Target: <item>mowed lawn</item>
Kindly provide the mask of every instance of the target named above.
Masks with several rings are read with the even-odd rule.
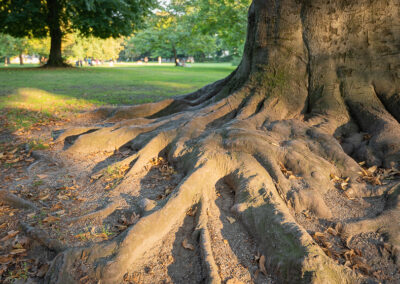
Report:
[[[236,68],[228,64],[203,64],[199,63],[185,68],[172,66],[171,64],[151,65],[118,64],[113,67],[98,67],[55,69],[33,68],[28,65],[24,68],[13,66],[9,68],[0,65],[0,113],[3,126],[13,129],[26,128],[36,123],[43,123],[47,120],[60,119],[68,113],[79,111],[98,105],[118,105],[137,104],[162,100],[168,97],[187,93],[195,90],[205,85],[225,77]]]

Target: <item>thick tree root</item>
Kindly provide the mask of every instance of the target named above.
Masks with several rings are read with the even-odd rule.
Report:
[[[97,210],[97,211],[86,214],[78,217],[72,218],[66,221],[68,223],[73,223],[96,219],[96,218],[100,219],[104,219],[108,216],[112,214],[120,206],[120,202],[116,201],[114,201],[102,209]]]
[[[0,197],[1,201],[13,207],[22,209],[37,210],[38,208],[32,203],[31,202],[21,198],[5,190],[0,190]]]
[[[40,229],[32,227],[27,224],[20,222],[20,225],[22,229],[28,236],[37,241],[42,245],[55,252],[59,253],[65,251],[66,247],[57,240],[51,239],[47,234],[47,233]]]
[[[69,272],[74,270],[91,271],[90,279],[104,283],[119,283],[132,265],[140,261],[140,257],[167,234],[175,224],[181,223],[187,210],[195,204],[200,204],[197,230],[206,278],[213,283],[221,282],[207,223],[207,207],[216,199],[214,187],[221,178],[235,191],[235,203],[231,209],[257,240],[267,266],[282,282],[351,283],[380,280],[367,266],[354,265],[348,255],[354,255],[345,240],[369,230],[386,236],[398,259],[399,227],[390,223],[394,219],[399,219],[398,189],[390,190],[393,182],[379,180],[359,165],[364,162],[367,167],[393,168],[400,167],[400,147],[398,49],[399,5],[396,1],[290,1],[254,0],[249,12],[249,26],[242,64],[229,77],[185,96],[150,104],[117,108],[103,108],[89,115],[107,125],[66,131],[58,140],[66,142],[67,152],[78,156],[104,151],[129,150],[133,154],[114,165],[131,168],[124,178],[140,177],[152,159],[163,155],[185,178],[165,200],[160,201],[135,224],[114,239],[85,248],[72,248],[57,256],[46,277],[48,283],[76,282],[80,277]],[[333,253],[325,237],[325,231],[341,240],[341,250]],[[387,203],[383,209],[374,206],[372,199]],[[109,210],[92,214],[105,217],[114,207]],[[362,19],[362,23],[354,22],[355,18]]]

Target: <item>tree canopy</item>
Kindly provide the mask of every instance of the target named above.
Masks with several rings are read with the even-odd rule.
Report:
[[[250,0],[238,0],[234,1],[222,0],[196,0],[192,1],[182,0],[173,0],[166,3],[161,3],[159,7],[152,16],[147,19],[146,26],[125,42],[125,57],[134,57],[138,55],[172,57],[179,55],[192,56],[196,56],[204,59],[206,56],[213,57],[219,52],[225,51],[232,56],[241,56],[245,39],[245,33],[247,22],[247,10],[250,5]]]
[[[92,35],[101,38],[114,37],[118,37],[122,35],[130,35],[146,14],[153,6],[154,0],[112,0],[108,1],[94,0],[11,0],[7,0],[0,3],[0,27],[3,33],[18,37],[22,37],[26,36],[39,38],[50,35],[51,39],[51,47],[49,65],[62,65],[61,48],[61,42],[63,35],[74,31],[80,33],[84,36]]]

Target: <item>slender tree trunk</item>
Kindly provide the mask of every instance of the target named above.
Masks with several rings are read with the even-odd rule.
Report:
[[[49,59],[46,65],[50,67],[65,67],[66,65],[62,57],[62,40],[63,34],[61,30],[61,22],[60,18],[61,8],[60,1],[56,0],[50,0],[47,2],[48,8],[48,19],[47,19],[50,31],[51,45],[50,50]]]
[[[19,57],[20,65],[24,65],[23,58],[23,54],[21,53],[20,52]]]
[[[4,62],[5,66],[8,66],[8,56],[5,56]]]
[[[179,60],[177,56],[177,51],[174,44],[172,46],[172,50],[174,57],[174,61],[176,66],[180,66],[179,65],[178,59]]]

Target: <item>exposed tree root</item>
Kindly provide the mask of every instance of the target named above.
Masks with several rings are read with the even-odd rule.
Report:
[[[77,217],[67,220],[67,223],[73,223],[96,219],[96,218],[103,219],[110,215],[120,206],[120,202],[116,201],[114,201],[102,209]]]
[[[31,202],[21,198],[5,190],[0,190],[0,197],[1,201],[13,207],[23,209],[37,210],[38,208],[32,203]]]
[[[244,58],[238,69],[227,78],[185,96],[145,105],[116,108],[103,108],[89,115],[108,125],[76,129],[65,132],[58,140],[70,145],[66,151],[79,157],[102,151],[129,150],[129,156],[114,165],[130,167],[124,179],[146,172],[149,161],[160,156],[166,157],[185,178],[165,200],[161,200],[136,223],[114,239],[85,248],[71,248],[58,255],[46,277],[48,283],[76,282],[80,276],[69,273],[81,267],[91,272],[90,279],[107,283],[119,283],[132,265],[159,240],[169,233],[174,224],[181,223],[188,209],[197,203],[200,207],[196,234],[199,238],[207,280],[213,283],[221,283],[207,225],[207,207],[216,199],[214,187],[221,178],[235,191],[235,203],[231,209],[257,240],[261,251],[267,257],[266,265],[282,282],[351,283],[380,280],[367,265],[351,263],[348,240],[356,235],[370,231],[387,237],[399,264],[400,228],[392,222],[399,219],[399,191],[392,180],[384,181],[375,178],[373,183],[362,178],[370,173],[358,163],[365,162],[368,167],[395,168],[400,166],[400,144],[399,103],[398,48],[399,4],[394,0],[384,1],[274,1],[255,0],[249,11],[249,26]],[[339,251],[331,252],[322,231],[344,240]],[[115,202],[108,207],[80,218],[104,217],[115,210]],[[376,211],[370,198],[386,202],[385,208]],[[359,25],[353,21],[355,16],[366,22]],[[383,16],[374,16],[377,9]]]
[[[58,241],[50,238],[43,230],[29,226],[29,225],[22,222],[20,222],[20,225],[23,230],[28,236],[37,241],[42,245],[53,251],[58,253],[63,252],[66,248],[65,246]]]

